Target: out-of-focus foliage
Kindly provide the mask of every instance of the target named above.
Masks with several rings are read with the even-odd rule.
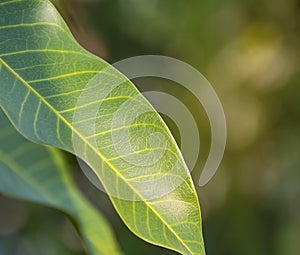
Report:
[[[178,58],[192,64],[207,77],[214,87],[223,103],[228,125],[228,143],[225,156],[218,173],[208,185],[199,189],[204,217],[204,233],[208,255],[258,255],[273,254],[300,255],[300,233],[300,99],[300,49],[300,0],[275,1],[265,0],[242,1],[232,0],[192,1],[150,0],[98,0],[66,1],[63,5],[61,0],[57,3],[68,22],[72,24],[74,33],[85,46],[111,62],[140,54],[163,54]],[[80,170],[77,171],[79,183],[90,197],[109,217],[118,231],[123,249],[129,254],[175,254],[143,243],[127,232],[114,213],[105,196],[97,192],[82,176]],[[201,128],[202,150],[197,167],[194,171],[197,180],[209,147],[209,127],[203,110],[188,93],[172,85],[170,91],[180,95],[194,113]],[[27,238],[26,232],[39,232],[37,226],[31,218],[36,208],[28,208],[22,205],[28,212],[29,221],[22,227],[23,231],[3,237],[2,240],[8,240],[12,235]],[[154,80],[139,81],[140,90],[149,90],[153,88],[165,89],[165,82]],[[53,222],[62,221],[62,215],[48,219]],[[52,232],[57,233],[61,230],[57,228]],[[44,236],[41,229],[39,235]]]
[[[6,195],[32,202],[38,203],[55,208],[62,211],[71,217],[76,225],[84,243],[83,245],[90,255],[109,254],[122,254],[119,249],[114,236],[110,227],[101,214],[92,207],[80,193],[72,181],[72,177],[59,150],[45,147],[30,142],[20,135],[17,131],[11,124],[1,109],[0,112],[0,193]],[[2,231],[9,232],[20,224],[22,220],[11,221],[11,213],[19,214],[18,207],[15,209],[8,204],[8,208],[4,208],[1,214],[2,218],[1,220],[4,225]],[[44,253],[44,249],[32,249],[36,253]],[[11,254],[11,251],[6,250],[5,253]]]

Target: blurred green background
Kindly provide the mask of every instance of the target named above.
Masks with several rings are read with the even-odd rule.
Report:
[[[92,52],[112,63],[132,56],[148,54],[159,54],[174,57],[189,63],[205,75],[215,89],[223,105],[228,125],[228,140],[225,155],[217,174],[206,186],[197,188],[202,208],[204,235],[208,255],[300,255],[300,73],[300,0],[247,0],[241,1],[233,0],[187,1],[165,0],[82,0],[80,1],[56,1],[55,3],[68,23],[79,42]],[[68,219],[62,213],[38,205],[17,201],[0,196],[0,255],[71,254],[78,255],[85,254],[75,230]],[[92,186],[82,173],[78,166],[74,157],[67,155],[76,180],[86,196],[103,212],[112,224],[125,254],[164,255],[176,253],[145,243],[137,238],[127,230],[114,211],[106,195]],[[201,137],[201,152],[193,176],[196,185],[209,150],[210,140],[210,128],[204,110],[191,94],[178,86],[160,79],[138,79],[137,85],[141,91],[154,90],[166,91],[179,97],[190,109],[198,123]],[[178,131],[171,121],[166,119],[178,141],[180,142]]]

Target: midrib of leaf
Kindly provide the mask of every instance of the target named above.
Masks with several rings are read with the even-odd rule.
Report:
[[[136,193],[140,200],[146,204],[161,221],[165,225],[166,225],[171,232],[192,255],[194,253],[190,249],[185,243],[177,234],[173,229],[157,212],[144,198],[127,180],[123,175],[118,172],[105,156],[87,141],[84,136],[83,136],[53,107],[34,89],[17,73],[0,57],[0,62],[18,79],[19,79],[22,84],[30,91],[42,102],[63,122],[67,125],[68,128],[79,137],[82,141],[86,145],[104,161],[106,165],[110,167],[113,172],[124,181],[133,192]],[[94,171],[94,172],[101,181],[101,178],[97,172],[98,171]],[[104,188],[106,183],[103,183]],[[114,200],[111,201],[115,204]]]
[[[13,1],[9,1],[1,3],[0,2],[0,6],[2,6],[8,4],[15,3],[16,2],[20,2],[23,0],[11,0]]]

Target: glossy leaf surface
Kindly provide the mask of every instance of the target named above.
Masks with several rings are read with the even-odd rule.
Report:
[[[139,92],[130,81],[104,61],[82,49],[73,38],[68,28],[49,1],[13,0],[0,2],[0,105],[16,128],[25,136],[35,142],[50,145],[72,152],[88,163],[102,183],[109,195],[114,206],[126,225],[138,236],[149,242],[175,250],[183,254],[196,255],[205,254],[201,230],[201,219],[198,199],[190,175],[179,150],[170,132],[158,114]]]

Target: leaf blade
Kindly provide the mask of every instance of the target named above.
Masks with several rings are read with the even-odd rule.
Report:
[[[74,218],[85,242],[85,246],[90,254],[122,254],[119,250],[118,246],[114,240],[112,231],[104,219],[86,200],[80,193],[75,186],[62,157],[58,150],[34,144],[24,139],[10,124],[2,112],[0,112],[0,192],[9,196],[38,203],[55,208],[64,212]]]
[[[73,39],[65,24],[52,6],[46,1],[29,1],[33,5],[28,9],[28,1],[20,1],[13,4],[14,11],[22,11],[26,7],[28,14],[22,22],[16,20],[4,25],[5,34],[0,32],[0,38],[4,38],[4,48],[0,53],[1,69],[0,73],[1,87],[0,104],[19,131],[34,141],[55,146],[74,153],[88,162],[106,188],[117,211],[127,226],[136,234],[147,241],[175,250],[184,254],[205,254],[202,236],[200,210],[195,190],[187,168],[169,131],[159,116],[145,99],[138,92],[135,87],[118,72],[106,63],[83,50]],[[127,121],[132,119],[129,112],[119,115],[116,125],[113,129],[113,118],[124,105],[129,109],[143,109],[142,115],[134,120],[138,127],[131,124],[127,128],[124,119],[127,115]],[[167,147],[161,146],[159,138],[156,148],[151,147],[145,135],[150,136],[156,133],[163,134]],[[133,154],[127,147],[121,156],[118,147],[124,147],[126,132],[131,133],[130,139],[134,146]],[[13,47],[5,41],[12,42],[12,34],[18,32],[18,39],[27,39],[26,45],[21,43]],[[144,167],[140,164],[148,157],[142,154],[147,151],[151,153],[150,157],[162,159]],[[94,112],[96,108],[100,109],[95,121],[87,112]],[[9,101],[10,96],[16,98],[17,105]],[[83,123],[74,125],[74,115],[76,121],[83,119]],[[9,8],[1,12],[3,16],[8,15]],[[74,152],[74,140],[78,142],[78,148]],[[132,164],[131,160],[138,161],[138,165]],[[40,39],[38,44],[33,43],[36,38]],[[99,87],[99,93],[93,92]],[[145,215],[149,219],[144,222]],[[136,116],[138,111],[132,111]],[[90,129],[95,124],[95,130]],[[82,94],[84,101],[80,101]]]

